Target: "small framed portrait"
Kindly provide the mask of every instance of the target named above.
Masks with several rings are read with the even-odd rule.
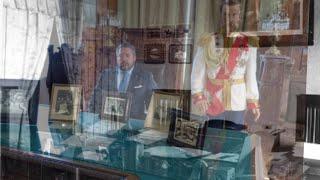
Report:
[[[145,44],[144,47],[144,62],[147,64],[161,64],[165,63],[166,53],[166,45],[161,43],[162,44],[158,43],[160,44]]]
[[[145,36],[144,35],[145,39],[160,39],[161,37],[161,29],[158,27],[150,27],[148,28],[147,28],[144,30],[145,34],[144,32]]]
[[[82,88],[80,85],[71,85],[53,84],[51,101],[50,118],[52,120],[56,120],[71,121],[75,122],[77,120],[80,107],[81,96],[81,92]]]
[[[171,120],[170,125],[170,129],[167,141],[168,141],[169,144],[182,147],[185,147],[197,149],[202,149],[204,144],[205,137],[207,129],[207,125],[208,120],[204,117],[197,116],[195,115],[191,115],[190,113],[175,109],[171,109],[170,112],[170,118]]]
[[[192,55],[192,50],[193,45],[191,44],[171,44],[169,48],[169,62],[175,64],[189,64],[191,63]]]
[[[145,127],[150,128],[156,129],[162,132],[168,132],[171,120],[169,114],[170,116],[169,110],[173,108],[174,109],[178,109],[182,110],[189,111],[190,107],[190,91],[184,90],[155,90],[152,95],[150,105],[149,105],[147,117],[145,123]]]
[[[175,26],[169,25],[167,26],[162,26],[161,29],[161,37],[162,39],[169,38],[175,38]]]
[[[103,93],[102,99],[101,114],[101,119],[110,120],[119,122],[123,122],[127,121],[129,116],[131,105],[131,95],[128,93],[123,93],[106,91],[104,92]]]

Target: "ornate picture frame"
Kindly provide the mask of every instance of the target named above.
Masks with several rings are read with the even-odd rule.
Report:
[[[300,46],[313,45],[313,34],[314,0],[269,0],[271,1],[259,0],[252,1],[246,0],[241,0],[241,8],[247,12],[241,12],[241,21],[240,30],[237,32],[230,32],[230,19],[228,13],[229,9],[226,9],[226,32],[228,38],[232,38],[234,33],[239,33],[251,37],[259,37],[259,47],[269,47],[273,45],[282,46]]]
[[[101,119],[103,119],[120,122],[126,122],[128,119],[130,114],[131,102],[131,94],[127,93],[123,93],[110,91],[103,91],[102,94],[102,103],[100,115]]]
[[[144,32],[144,39],[160,39],[161,37],[161,28],[159,27],[149,27],[145,29]]]
[[[74,122],[77,120],[80,107],[81,98],[82,86],[78,85],[60,84],[53,84],[50,111],[50,119],[53,120],[70,121]]]
[[[145,122],[144,126],[147,128],[150,128],[158,130],[162,132],[168,132],[171,120],[170,119],[170,114],[169,110],[173,108],[174,109],[178,109],[186,111],[189,111],[190,107],[190,101],[189,103],[190,96],[190,92],[186,90],[164,90],[158,89],[160,90],[154,90],[148,110],[148,113]]]
[[[170,123],[170,129],[167,140],[168,144],[181,147],[185,147],[197,149],[202,149],[204,145],[204,142],[208,124],[208,119],[205,117],[193,115],[187,112],[181,111],[182,110],[171,109],[170,118],[171,122]]]

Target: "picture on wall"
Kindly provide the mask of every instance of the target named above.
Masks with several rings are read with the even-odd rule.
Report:
[[[164,44],[145,44],[144,47],[144,62],[147,64],[161,64],[165,63],[166,55],[166,45]]]
[[[175,36],[175,26],[171,26],[173,25],[169,26],[162,26],[161,29],[161,37],[162,39],[169,38],[174,38]]]
[[[175,64],[190,64],[192,60],[191,61],[192,57],[192,44],[171,44],[169,48],[169,62]]]
[[[314,13],[312,9],[313,8],[314,0],[268,0],[270,1],[262,0],[258,1],[244,0],[240,0],[240,27],[235,30],[232,27],[234,23],[232,18],[233,14],[233,7],[226,6],[225,13],[216,24],[221,24],[220,21],[224,22],[226,33],[228,37],[232,37],[236,33],[240,33],[251,37],[259,37],[259,46],[268,47],[277,44],[277,46],[287,46],[312,45],[313,41],[312,31],[313,27],[313,21]]]
[[[161,37],[161,29],[157,27],[151,27],[153,28],[149,27],[151,28],[147,28],[144,30],[145,34],[144,32],[145,36],[144,35],[145,39],[160,39]]]

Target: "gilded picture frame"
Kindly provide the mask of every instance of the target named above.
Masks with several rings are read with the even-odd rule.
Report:
[[[314,0],[244,0],[240,0],[241,6],[241,16],[240,29],[236,32],[230,32],[231,21],[229,9],[226,7],[226,14],[224,18],[226,22],[226,33],[228,38],[232,38],[235,33],[240,33],[246,36],[255,37],[259,40],[259,47],[269,47],[273,45],[282,46],[298,46],[313,45],[313,29],[314,7]]]
[[[170,109],[178,109],[186,111],[189,111],[190,107],[190,92],[186,90],[164,90],[158,89],[160,90],[154,90],[150,103],[148,110],[147,116],[145,122],[144,127],[148,128],[155,129],[162,132],[168,132],[171,120],[170,119]]]
[[[74,122],[77,120],[80,108],[81,99],[82,87],[83,86],[77,85],[57,84],[53,84],[50,111],[50,120],[54,120],[67,121]]]

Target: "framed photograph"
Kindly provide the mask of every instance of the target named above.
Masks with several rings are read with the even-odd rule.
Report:
[[[80,85],[71,85],[53,84],[51,102],[50,115],[50,119],[54,120],[71,121],[75,122],[77,120],[80,107],[81,96],[81,92],[82,88]]]
[[[104,91],[103,94],[102,99],[101,114],[101,119],[103,119],[120,122],[124,122],[128,120],[130,111],[131,103],[131,95],[128,93],[122,93],[116,92]]]
[[[169,48],[169,62],[175,64],[188,64],[192,63],[192,55],[193,45],[191,44],[171,44]]]
[[[170,129],[167,141],[170,145],[192,148],[197,149],[202,149],[204,144],[205,137],[207,128],[207,118],[190,114],[190,113],[175,109],[171,109],[170,114]]]
[[[165,26],[162,26],[161,29],[161,37],[162,39],[169,38],[175,38],[175,26],[169,25]]]
[[[184,90],[155,90],[153,93],[150,104],[148,109],[148,113],[145,122],[145,127],[154,129],[158,130],[162,132],[168,132],[171,119],[170,121],[170,116],[169,110],[173,108],[176,109],[184,110],[185,111],[189,111],[190,107],[190,91]]]
[[[145,29],[145,34],[144,32],[145,36],[145,39],[160,39],[161,37],[161,29],[158,27],[150,27]]]
[[[247,0],[241,0],[241,10],[246,10],[241,12],[241,20],[238,32],[231,31],[232,22],[231,19],[232,10],[228,8],[226,10],[225,23],[226,21],[226,30],[227,34],[231,35],[231,33],[241,33],[250,36],[259,37],[259,43],[261,47],[272,46],[274,43],[278,46],[299,46],[312,45],[313,43],[313,21],[314,14],[313,10],[314,0],[253,0],[255,1]]]
[[[161,43],[162,44],[145,44],[144,47],[144,62],[147,64],[161,64],[165,63],[166,53],[166,45]]]

